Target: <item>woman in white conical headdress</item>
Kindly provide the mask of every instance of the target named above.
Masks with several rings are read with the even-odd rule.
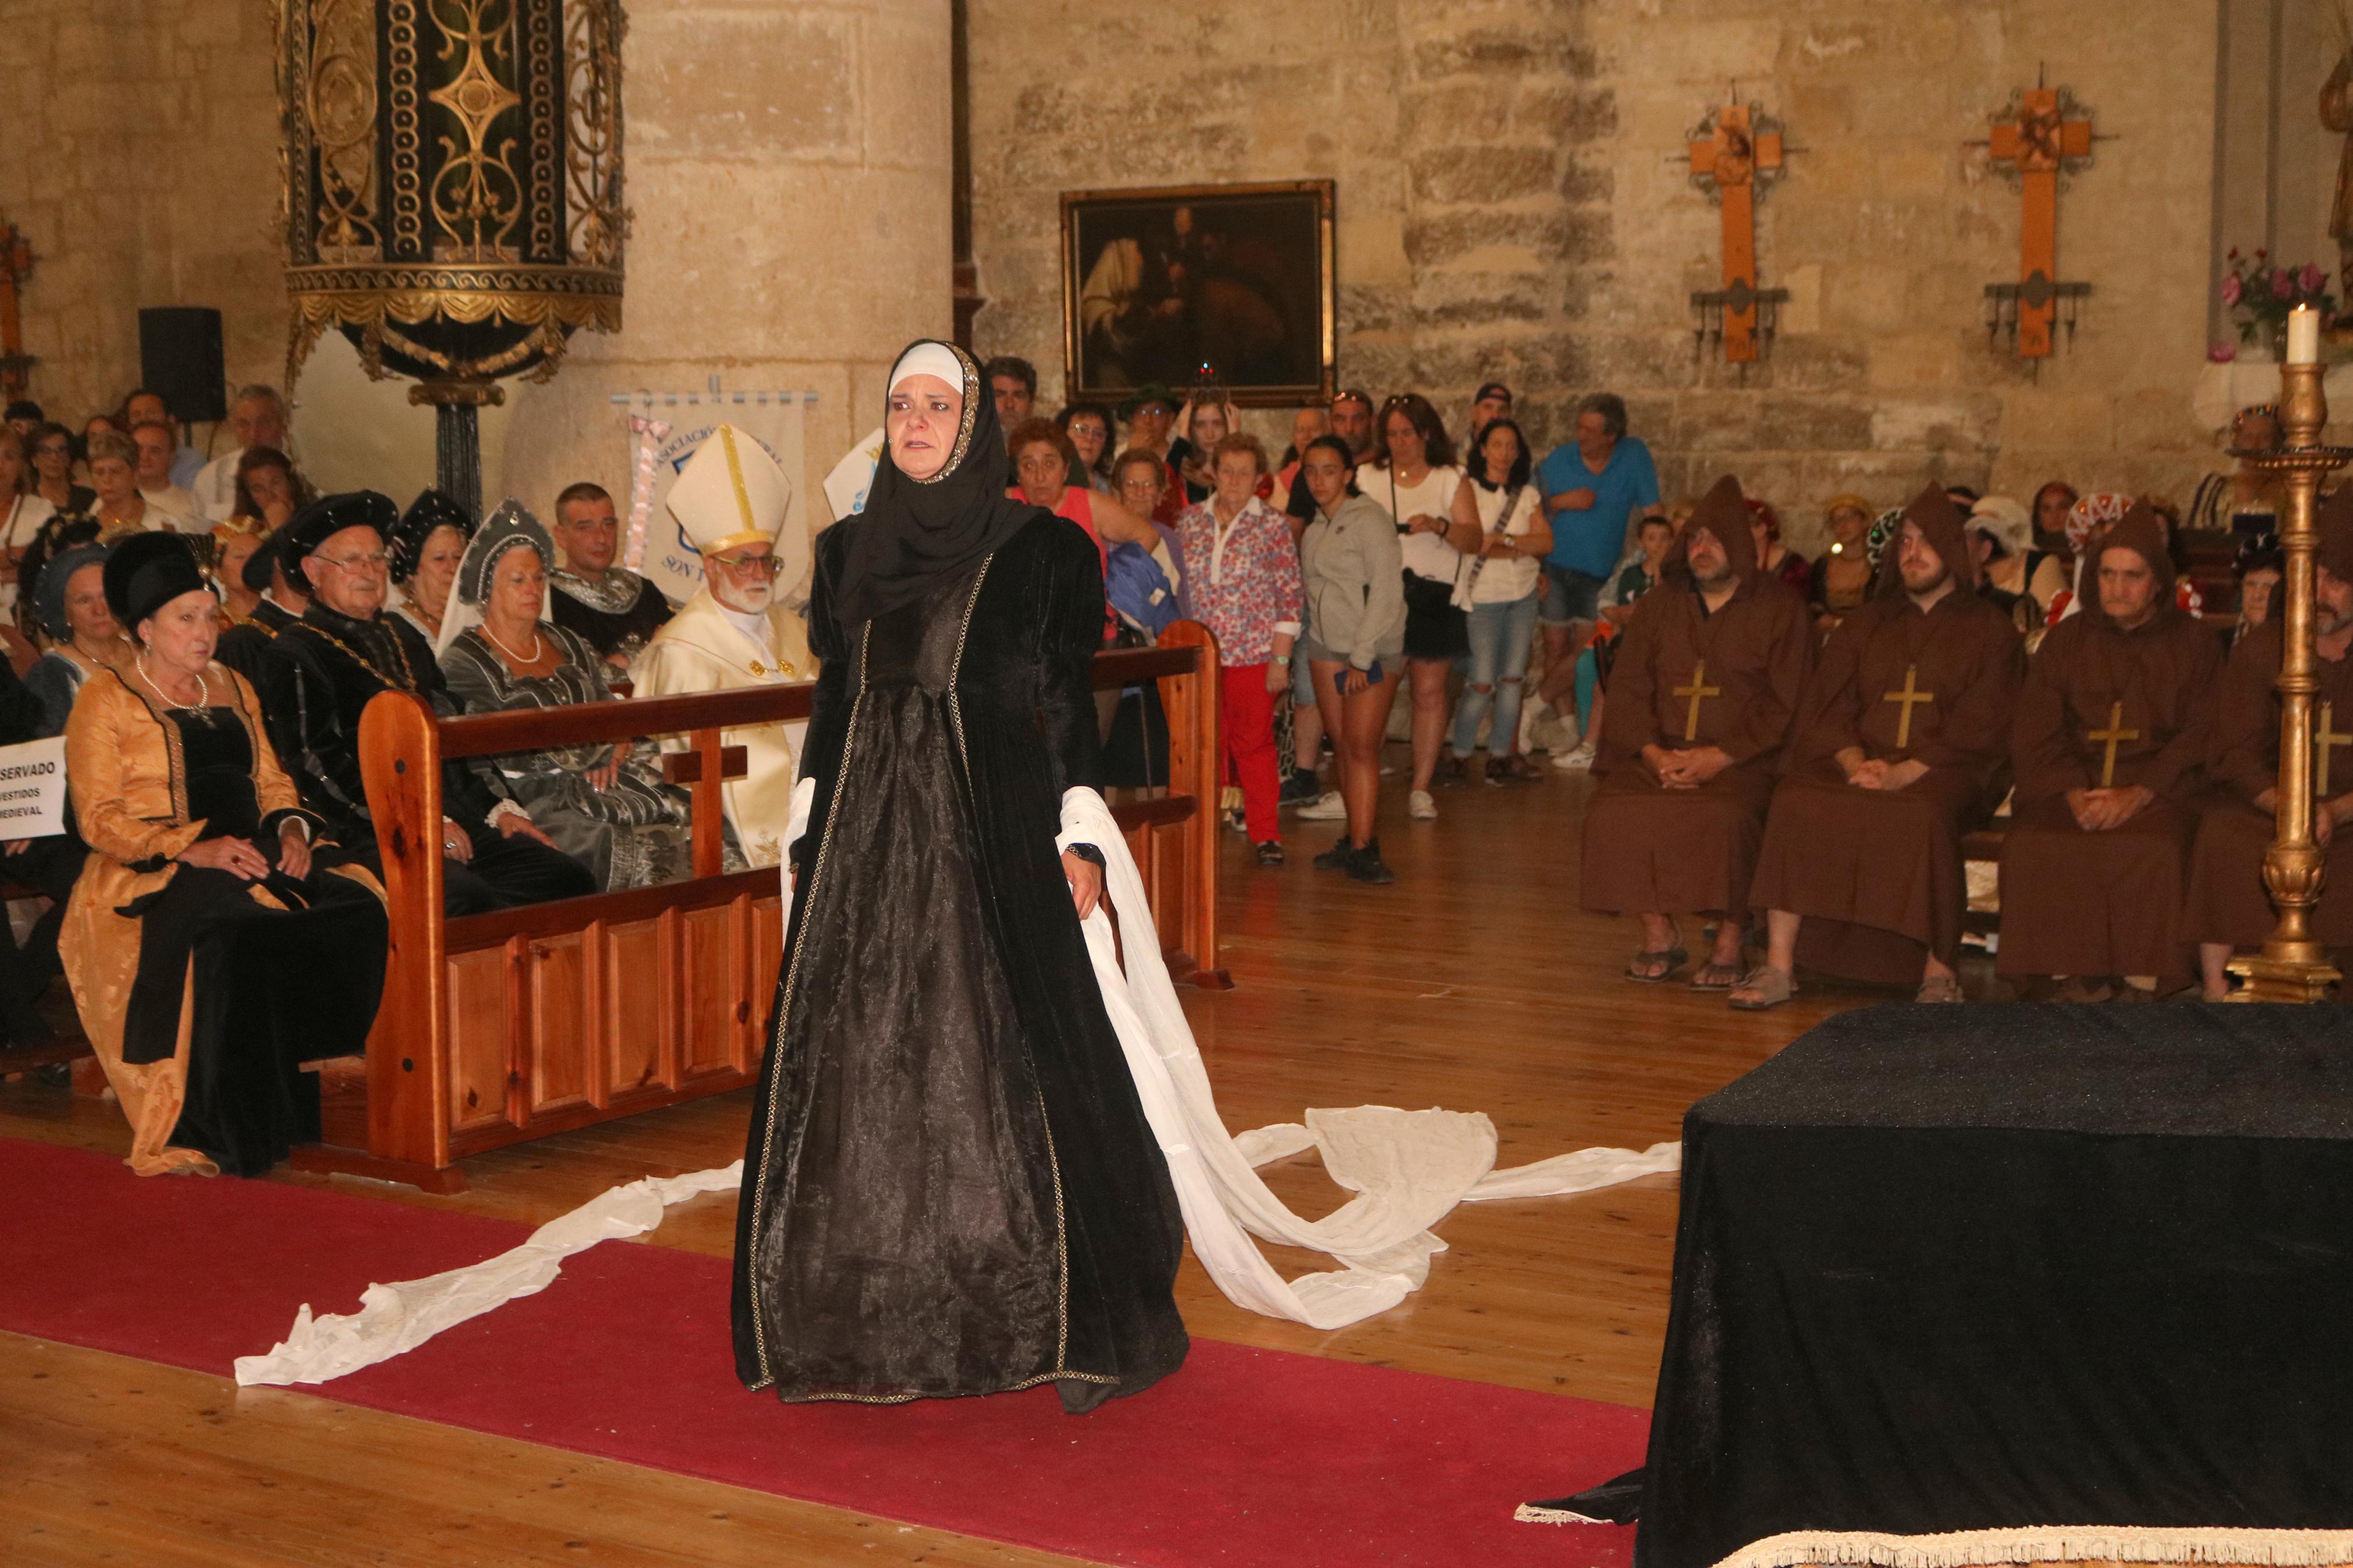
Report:
[[[438,658],[448,688],[470,714],[611,700],[603,661],[584,638],[543,617],[554,543],[543,525],[518,503],[508,500],[478,531],[457,568],[442,618]],[[556,847],[589,867],[600,889],[626,889],[683,878],[691,871],[691,838],[684,795],[661,781],[658,753],[649,748],[600,743],[491,758],[513,796]]]

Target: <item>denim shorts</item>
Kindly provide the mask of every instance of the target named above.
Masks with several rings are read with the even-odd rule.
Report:
[[[1565,626],[1574,621],[1593,622],[1599,620],[1599,597],[1605,580],[1546,560],[1542,566],[1539,622],[1547,626]]]

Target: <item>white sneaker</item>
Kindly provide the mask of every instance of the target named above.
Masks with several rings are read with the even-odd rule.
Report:
[[[1524,754],[1533,749],[1533,737],[1538,723],[1551,713],[1550,705],[1540,697],[1532,695],[1524,699],[1516,728],[1515,750]]]
[[[1551,766],[1563,771],[1590,771],[1596,759],[1596,749],[1590,742],[1581,743],[1571,751],[1553,757]]]
[[[1346,809],[1340,791],[1326,791],[1315,801],[1298,806],[1293,814],[1300,818],[1309,820],[1344,820],[1346,816]]]
[[[1419,820],[1433,820],[1439,816],[1433,796],[1429,790],[1415,790],[1409,793],[1409,814],[1411,818]]]

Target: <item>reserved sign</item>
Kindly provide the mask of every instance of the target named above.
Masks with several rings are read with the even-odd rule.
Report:
[[[0,748],[0,840],[55,836],[66,832],[66,742],[62,736]]]

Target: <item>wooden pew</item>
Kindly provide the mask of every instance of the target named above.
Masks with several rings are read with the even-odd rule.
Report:
[[[801,685],[438,720],[414,696],[385,692],[368,707],[360,731],[364,774],[385,868],[391,939],[385,994],[364,1055],[322,1067],[322,1142],[293,1151],[298,1168],[357,1173],[448,1194],[467,1186],[458,1163],[471,1154],[746,1086],[764,1057],[786,910],[776,868],[722,874],[721,783],[742,767],[740,749],[722,746],[723,730],[808,717],[814,687]],[[670,772],[693,796],[693,878],[685,881],[450,920],[442,913],[441,763],[526,751],[683,733],[691,749],[669,754]],[[1097,690],[1156,679],[1170,726],[1170,787],[1113,793],[1113,810],[1143,873],[1172,973],[1208,989],[1231,984],[1216,962],[1217,649],[1205,627],[1179,622],[1153,648],[1098,655]]]

